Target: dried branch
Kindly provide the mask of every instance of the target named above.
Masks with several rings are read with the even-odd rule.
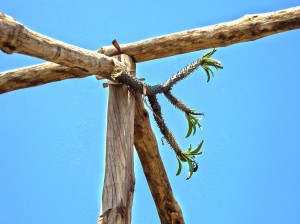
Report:
[[[144,173],[146,178],[154,200],[160,219],[161,223],[174,223],[183,224],[184,222],[183,216],[179,205],[173,195],[169,180],[162,161],[160,156],[156,138],[154,133],[151,127],[149,117],[147,110],[145,110],[142,99],[140,94],[136,94],[135,109],[134,141],[135,147],[142,165]]]

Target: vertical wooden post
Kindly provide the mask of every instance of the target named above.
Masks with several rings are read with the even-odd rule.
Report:
[[[133,155],[134,133],[134,119],[135,95],[133,91],[130,91],[128,87],[124,85],[113,85],[109,85],[109,91],[107,117],[106,156],[105,175],[104,185],[102,195],[102,211],[97,224],[131,224],[131,214],[133,197],[135,180],[134,173],[134,160]],[[131,74],[135,74],[136,67],[134,61],[128,55],[121,55],[117,58],[126,65],[127,69]]]

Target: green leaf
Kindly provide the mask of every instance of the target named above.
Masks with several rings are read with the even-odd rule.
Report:
[[[202,56],[202,58],[210,58],[217,50],[214,48],[213,50],[209,52]]]
[[[214,76],[214,74],[212,70],[208,67],[207,67],[211,75]]]
[[[189,115],[185,114],[186,117],[188,122],[188,131],[186,135],[186,138],[190,136],[192,132],[193,128],[193,125]]]
[[[177,156],[178,164],[178,169],[176,175],[177,176],[181,173],[182,167],[182,165],[180,160]]]
[[[208,68],[207,70],[207,66],[203,66],[204,69],[207,75],[207,82],[211,81],[210,80],[210,74]]]
[[[183,162],[187,162],[187,160],[188,160],[186,156],[185,157],[183,152],[182,155],[178,158]]]
[[[211,81],[210,80],[210,75],[214,76],[214,74],[210,67],[211,66],[217,69],[222,69],[223,67],[220,62],[214,59],[210,58],[210,57],[218,50],[214,49],[212,51],[206,54],[202,57],[202,63],[203,61],[202,67],[205,71],[207,76],[207,82]]]
[[[195,150],[191,151],[191,154],[195,154],[194,155],[198,154],[198,153],[201,149],[204,142],[204,140],[202,140]],[[203,152],[199,153],[202,154],[202,153]]]
[[[192,133],[194,136],[197,130],[197,125],[201,130],[201,125],[199,124],[199,120],[201,120],[201,118],[196,118],[198,117],[194,116],[191,114],[186,113],[185,115],[188,122],[188,130],[186,136],[186,138],[190,136]]]
[[[192,124],[193,122],[193,135],[195,135],[196,131],[196,126],[198,122],[198,121],[193,120]]]

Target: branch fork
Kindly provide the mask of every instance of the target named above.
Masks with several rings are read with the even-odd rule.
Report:
[[[205,70],[208,82],[214,74],[210,67],[213,67],[217,69],[221,69],[223,68],[220,62],[210,57],[217,51],[214,49],[207,53],[175,74],[162,84],[152,85],[148,85],[141,80],[131,75],[127,72],[119,68],[114,70],[112,77],[115,81],[129,86],[130,88],[148,98],[150,105],[146,104],[153,113],[154,118],[161,132],[166,140],[174,151],[181,166],[181,162],[187,162],[189,166],[188,180],[192,175],[192,173],[197,171],[198,165],[194,160],[196,156],[201,154],[200,150],[203,144],[203,140],[194,151],[191,147],[187,150],[183,151],[178,144],[173,134],[167,126],[165,122],[161,111],[161,107],[157,99],[157,94],[164,94],[169,101],[178,109],[185,113],[189,127],[186,138],[190,136],[192,132],[195,134],[197,125],[200,129],[202,127],[199,123],[200,118],[195,117],[205,115],[192,109],[191,109],[173,95],[171,91],[173,87],[181,81],[186,78],[200,67],[201,67]],[[181,168],[179,168],[177,173],[181,173]]]

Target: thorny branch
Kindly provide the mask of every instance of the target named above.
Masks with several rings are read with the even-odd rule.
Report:
[[[192,173],[196,171],[198,166],[194,159],[196,156],[201,154],[200,150],[203,143],[203,140],[194,151],[190,145],[188,150],[183,151],[179,146],[173,134],[167,126],[165,122],[161,111],[161,107],[155,95],[163,93],[170,102],[178,109],[185,113],[189,126],[188,132],[186,137],[189,137],[191,133],[195,134],[197,126],[201,127],[199,123],[200,118],[197,118],[196,115],[205,115],[203,114],[191,109],[173,95],[171,91],[174,86],[187,77],[201,66],[205,70],[208,82],[213,72],[210,67],[211,66],[217,69],[223,69],[221,63],[211,57],[216,51],[214,48],[212,51],[204,55],[175,74],[164,83],[151,86],[146,84],[139,79],[122,70],[116,70],[112,76],[117,81],[127,85],[137,92],[146,96],[147,96],[149,102],[154,115],[154,118],[160,130],[164,137],[176,154],[179,164],[177,175],[181,172],[181,162],[187,162],[189,166],[189,174],[187,180],[191,177]]]

